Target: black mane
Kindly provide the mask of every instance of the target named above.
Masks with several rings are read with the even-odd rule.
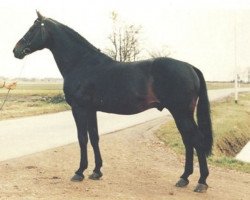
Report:
[[[97,48],[93,45],[87,40],[77,32],[71,28],[66,25],[63,24],[57,21],[50,18],[47,19],[57,26],[60,27],[61,30],[69,35],[71,39],[73,39],[80,43],[78,44],[82,44],[86,49],[87,46],[88,50],[89,51],[93,51],[91,52],[96,53],[100,55],[104,55],[109,58],[112,59],[112,58],[101,52],[101,50]]]

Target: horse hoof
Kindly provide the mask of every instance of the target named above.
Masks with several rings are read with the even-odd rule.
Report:
[[[103,175],[100,171],[99,173],[94,172],[89,176],[89,179],[95,180],[99,180]]]
[[[207,191],[208,187],[208,186],[209,185],[205,184],[198,183],[198,184],[194,190],[194,192],[203,193],[205,193]]]
[[[180,178],[178,182],[177,182],[175,186],[178,187],[184,187],[188,185],[189,183],[189,181],[182,178]]]
[[[80,176],[82,175],[75,174],[71,179],[71,181],[75,182],[79,182],[83,180],[84,179],[84,175]]]

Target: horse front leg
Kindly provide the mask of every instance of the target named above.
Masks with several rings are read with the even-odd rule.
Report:
[[[72,111],[75,121],[77,129],[78,138],[80,149],[80,164],[79,168],[75,173],[75,174],[71,179],[71,181],[82,181],[84,178],[83,172],[88,167],[87,148],[88,138],[87,131],[88,123],[87,125],[88,119],[87,110],[81,107],[77,106],[72,106]]]
[[[99,146],[99,138],[97,122],[97,118],[96,111],[91,111],[88,116],[88,129],[90,141],[94,151],[95,161],[95,167],[92,174],[88,177],[91,179],[95,180],[99,180],[102,176],[103,175],[100,169],[101,169],[102,165],[102,160],[100,151]]]

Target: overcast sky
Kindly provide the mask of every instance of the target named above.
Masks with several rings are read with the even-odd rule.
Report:
[[[171,50],[171,57],[185,61],[190,63],[202,70],[207,80],[232,80],[235,69],[235,63],[239,72],[244,72],[247,67],[250,67],[250,1],[238,0],[233,1],[227,0],[223,1],[203,0],[149,0],[145,1],[139,0],[93,0],[89,1],[85,0],[78,1],[72,0],[65,1],[61,0],[26,0],[18,1],[10,0],[0,1],[0,25],[1,29],[0,34],[0,76],[11,77],[18,77],[22,66],[25,63],[25,67],[21,77],[61,77],[51,53],[47,50],[43,50],[30,55],[23,61],[14,58],[12,51],[17,41],[22,37],[32,24],[36,18],[35,9],[38,9],[44,15],[67,25],[77,31],[90,42],[97,47],[101,49],[107,48],[109,44],[107,37],[112,30],[112,26],[110,18],[110,14],[114,9],[125,22],[142,26],[141,40],[144,51],[158,51],[167,47]]]

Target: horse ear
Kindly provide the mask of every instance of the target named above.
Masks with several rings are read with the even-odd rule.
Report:
[[[36,12],[39,20],[41,20],[42,21],[45,17],[41,15],[39,11],[37,9]]]

